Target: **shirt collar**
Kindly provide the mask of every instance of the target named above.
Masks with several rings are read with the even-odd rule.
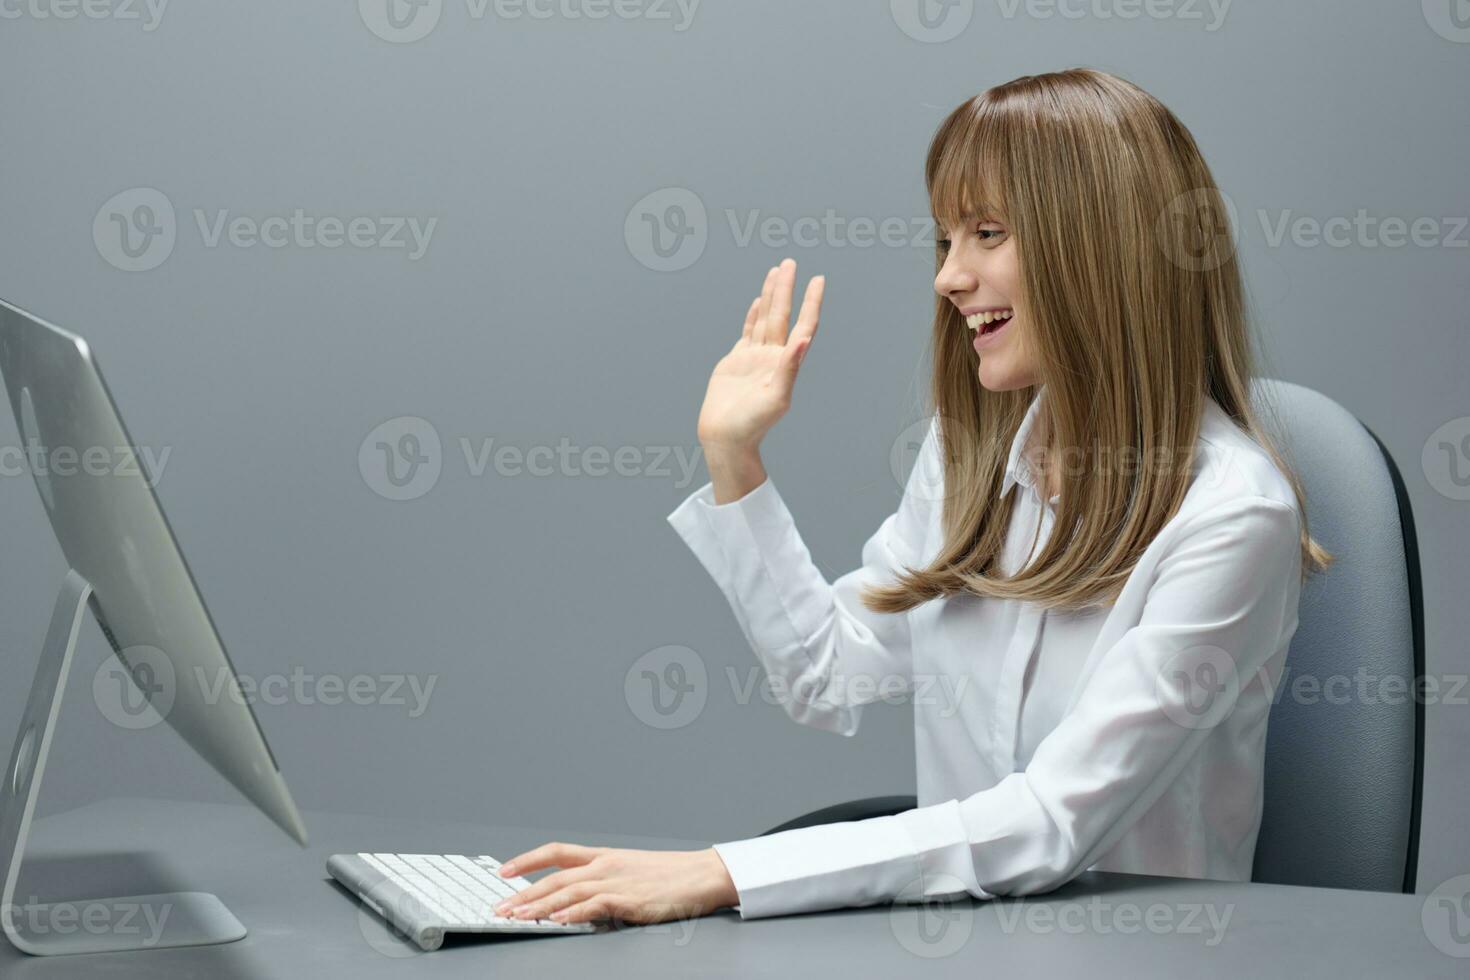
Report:
[[[1026,451],[1040,448],[1027,446],[1039,417],[1039,411],[1045,386],[1040,385],[1012,441],[1007,461],[1002,485],[999,496],[1003,498],[1015,484],[1034,489],[1036,480],[1035,475],[1025,457]],[[1201,425],[1206,435],[1216,426],[1224,425],[1229,426],[1235,424],[1211,396],[1204,399],[1204,412]],[[1053,499],[1045,499],[1047,504],[1053,503]]]
[[[1045,386],[1040,385],[1013,439],[1006,464],[1005,473],[1000,493],[1002,498],[1010,491],[1011,487],[1018,483],[1028,488],[1033,488],[1035,484],[1035,475],[1025,457],[1027,450],[1034,448],[1027,446],[1038,419],[1040,406]]]

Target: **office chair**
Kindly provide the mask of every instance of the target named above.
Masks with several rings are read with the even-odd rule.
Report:
[[[1414,893],[1417,873],[1424,753],[1424,638],[1420,564],[1410,501],[1398,468],[1381,440],[1342,406],[1313,390],[1282,381],[1258,379],[1252,387],[1257,416],[1303,480],[1310,534],[1337,559],[1326,572],[1310,577],[1302,589],[1298,629],[1290,645],[1280,695],[1270,713],[1265,760],[1265,801],[1251,880],[1262,882]],[[766,832],[894,814],[917,807],[916,796],[866,798],[813,811]],[[1293,695],[1294,677],[1349,678],[1349,686]],[[1359,670],[1371,682],[1366,699],[1357,696]],[[1382,690],[1384,678],[1393,678],[1399,687]]]

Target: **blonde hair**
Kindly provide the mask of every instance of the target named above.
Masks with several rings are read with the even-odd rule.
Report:
[[[1131,83],[1100,71],[1074,69],[1015,79],[962,103],[941,123],[929,150],[925,171],[932,212],[942,227],[993,216],[1004,219],[1017,249],[1026,317],[1024,343],[1038,365],[1038,386],[994,392],[979,385],[969,332],[953,302],[938,296],[933,327],[932,411],[938,413],[944,485],[942,546],[928,568],[903,570],[894,584],[867,587],[862,601],[874,611],[900,613],[934,598],[967,592],[1067,608],[1114,601],[1143,552],[1180,507],[1188,490],[1206,394],[1271,456],[1288,480],[1305,515],[1300,480],[1259,425],[1249,398],[1255,358],[1244,306],[1244,291],[1221,195],[1189,131],[1157,100]],[[1011,443],[1040,384],[1046,386],[1035,434],[1042,446],[1077,447],[1087,460],[1170,460],[1170,465],[1061,467],[1055,530],[1038,556],[1012,576],[1001,576],[998,564],[1017,494],[999,497]],[[1333,561],[1308,533],[1302,520],[1303,578]]]

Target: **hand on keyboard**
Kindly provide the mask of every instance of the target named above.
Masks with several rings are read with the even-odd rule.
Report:
[[[563,928],[563,924],[544,919],[512,919],[494,914],[493,907],[532,883],[523,878],[501,875],[501,864],[490,856],[470,857],[460,855],[361,853],[360,857],[371,867],[405,890],[421,908],[441,921],[449,930],[491,927],[541,927],[537,931]]]
[[[738,903],[738,894],[722,860],[713,849],[694,851],[652,851],[593,847],[554,841],[505,861],[500,873],[521,875],[550,867],[563,868],[522,889],[495,907],[496,914],[523,920],[549,919],[558,923],[579,923],[608,918],[640,924],[698,917]]]

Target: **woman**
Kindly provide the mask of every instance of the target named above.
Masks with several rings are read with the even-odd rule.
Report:
[[[940,126],[927,157],[926,180],[939,228],[932,389],[935,416],[897,510],[863,546],[861,567],[829,584],[814,565],[758,455],[761,439],[787,411],[798,370],[817,328],[825,281],[814,277],[788,333],[796,267],[789,259],[768,273],[737,342],[712,373],[697,427],[712,478],[668,517],[728,598],[742,629],[796,721],[851,736],[865,703],[921,687],[963,693],[955,705],[914,697],[919,807],[905,813],[727,843],[697,852],[644,852],[550,843],[512,859],[512,874],[560,866],[504,908],[531,917],[652,922],[737,905],[743,918],[967,893],[979,898],[1049,891],[1088,869],[1247,881],[1260,822],[1266,721],[1294,629],[1302,579],[1332,560],[1308,535],[1298,481],[1255,422],[1248,393],[1253,363],[1239,277],[1216,186],[1189,132],[1153,97],[1110,74],[1076,70],[1017,79],[961,104]]]

